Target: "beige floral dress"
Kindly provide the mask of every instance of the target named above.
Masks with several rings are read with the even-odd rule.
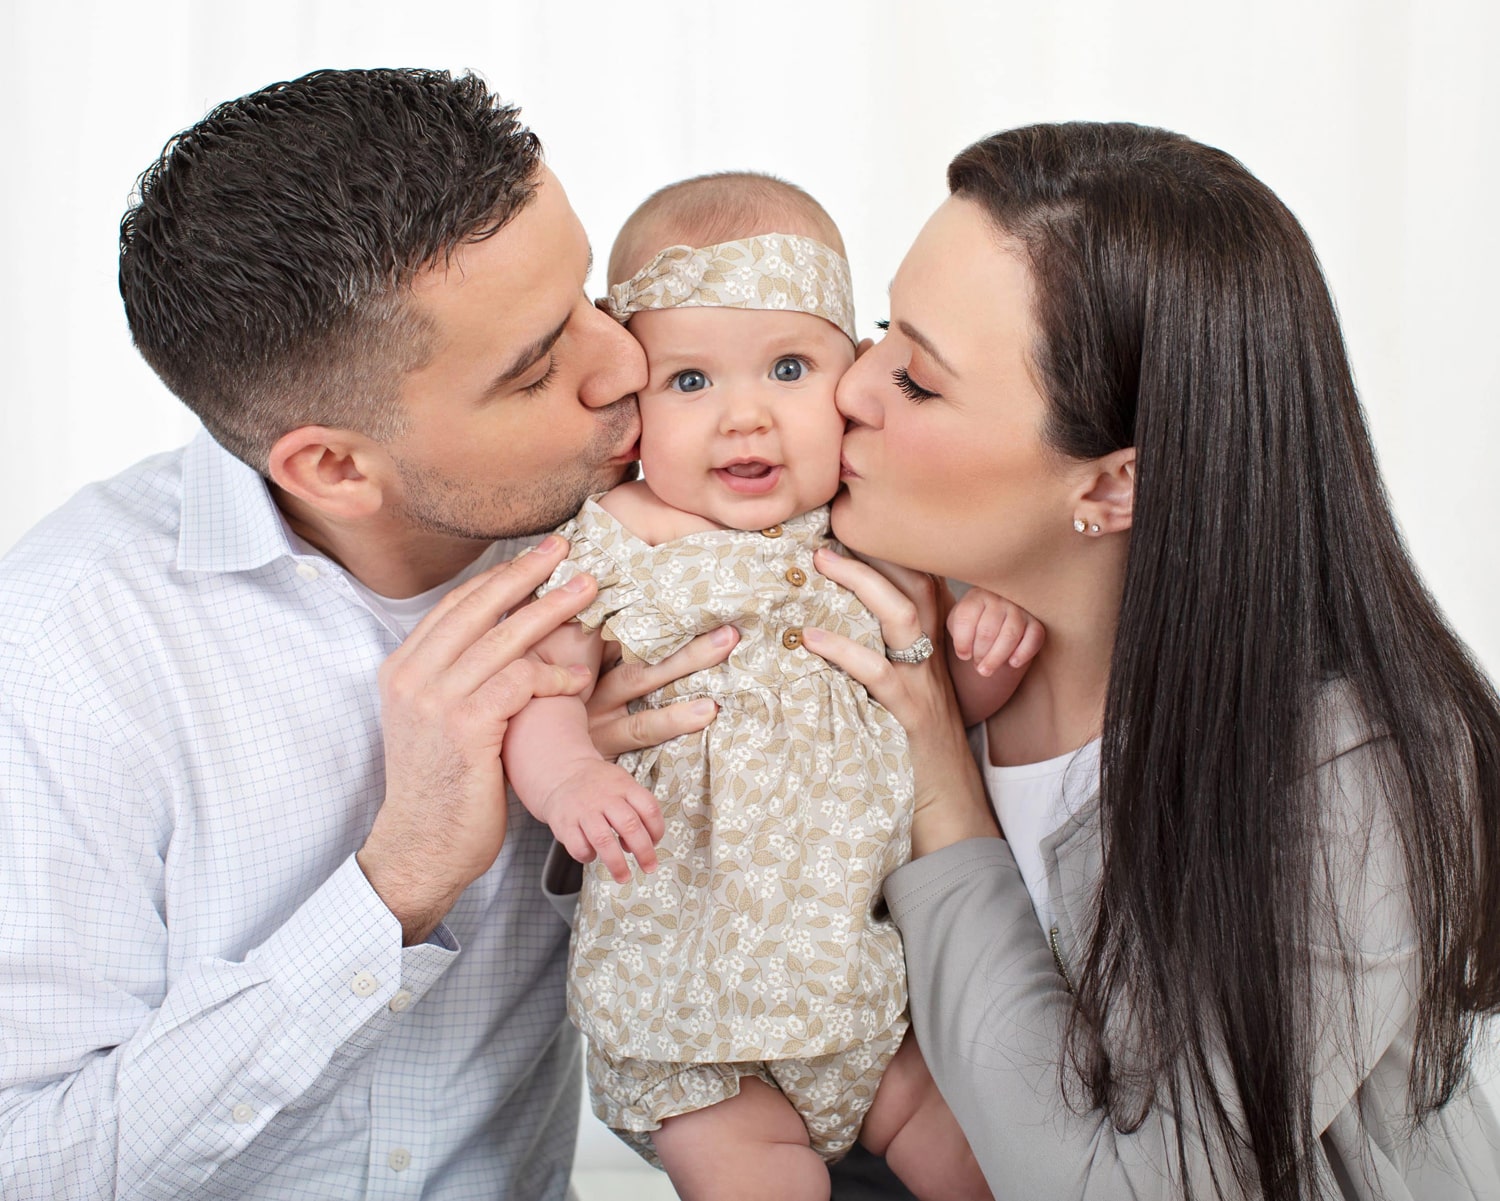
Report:
[[[665,821],[658,871],[617,885],[598,862],[586,867],[571,953],[569,1013],[611,1070],[631,1077],[636,1100],[644,1082],[634,1060],[678,1065],[821,1059],[877,1044],[881,1069],[905,1028],[905,967],[898,930],[876,911],[884,876],[909,858],[912,785],[905,733],[856,681],[801,646],[801,627],[817,625],[880,649],[878,624],[853,595],[813,570],[812,552],[831,541],[826,506],[763,531],[715,530],[652,546],[639,540],[592,500],[558,532],[571,541],[571,555],[539,592],[546,592],[585,570],[598,580],[599,594],[578,620],[619,643],[625,657],[657,662],[702,633],[731,623],[742,635],[728,661],[674,682],[643,700],[653,705],[710,695],[721,709],[707,729],[619,759],[659,799]],[[666,1109],[622,1117],[626,1128],[653,1130]],[[602,1106],[595,1104],[612,1127],[621,1128],[620,1104]]]

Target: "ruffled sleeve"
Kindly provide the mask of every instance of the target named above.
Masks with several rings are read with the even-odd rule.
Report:
[[[654,548],[634,537],[591,496],[577,515],[554,531],[570,543],[570,555],[536,591],[538,598],[584,573],[593,575],[600,589],[595,599],[575,618],[588,629],[600,629],[604,637],[620,644],[627,657],[656,663],[688,643],[700,630],[693,625],[692,614],[679,614],[660,604],[652,583]]]

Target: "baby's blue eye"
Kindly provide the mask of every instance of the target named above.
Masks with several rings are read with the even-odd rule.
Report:
[[[692,393],[705,389],[709,384],[709,380],[703,372],[695,369],[690,369],[677,373],[671,380],[669,386],[673,389],[683,393]]]
[[[781,382],[795,382],[803,377],[805,366],[801,359],[793,357],[786,357],[778,360],[773,367],[773,377]]]

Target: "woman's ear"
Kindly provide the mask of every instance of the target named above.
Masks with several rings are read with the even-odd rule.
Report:
[[[1093,461],[1075,505],[1074,529],[1089,537],[1128,531],[1132,523],[1136,457],[1135,447],[1127,447]]]
[[[271,479],[280,488],[325,516],[345,520],[357,520],[377,513],[385,500],[385,481],[391,478],[389,457],[377,443],[353,431],[320,426],[302,426],[287,433],[278,440],[270,452],[268,468]]]

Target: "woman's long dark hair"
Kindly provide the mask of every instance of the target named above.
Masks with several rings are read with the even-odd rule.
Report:
[[[1031,126],[983,139],[949,166],[950,190],[978,204],[1025,257],[1033,277],[1038,335],[1033,361],[1051,408],[1046,438],[1063,455],[1088,460],[1133,445],[1138,457],[1133,528],[1105,711],[1101,803],[1104,870],[1064,1056],[1065,1074],[1124,1131],[1137,1127],[1154,1103],[1196,1118],[1226,1148],[1213,1170],[1220,1195],[1259,1191],[1274,1201],[1305,1201],[1318,1193],[1310,1059],[1317,1034],[1308,933],[1326,898],[1328,855],[1311,794],[1318,695],[1331,679],[1347,682],[1371,727],[1390,733],[1386,794],[1404,862],[1421,963],[1411,1090],[1414,1123],[1444,1104],[1464,1082],[1479,1014],[1500,1008],[1500,709],[1493,689],[1437,611],[1409,560],[1383,491],[1328,288],[1303,229],[1274,195],[1231,156],[1164,131],[1121,123]],[[1232,1082],[1209,1072],[1226,1054]]]

